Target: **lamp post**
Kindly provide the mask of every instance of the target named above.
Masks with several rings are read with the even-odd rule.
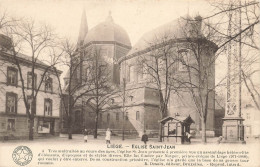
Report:
[[[123,119],[122,134],[122,140],[126,139],[125,138],[125,96],[126,82],[126,59],[124,62],[124,67],[123,71],[124,69],[123,80],[123,105],[122,103],[123,111]]]

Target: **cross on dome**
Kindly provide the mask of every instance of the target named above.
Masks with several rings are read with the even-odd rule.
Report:
[[[106,20],[108,22],[113,22],[113,19],[111,15],[113,14],[111,13],[113,12],[109,11],[109,14]]]

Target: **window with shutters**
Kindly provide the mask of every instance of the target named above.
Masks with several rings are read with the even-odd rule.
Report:
[[[53,83],[52,85],[53,81],[52,78],[48,76],[46,76],[45,81],[45,91],[50,92],[54,91],[53,90]]]
[[[15,131],[15,119],[8,119],[7,122],[7,130],[11,131]]]
[[[52,100],[50,99],[45,99],[44,102],[44,115],[47,116],[52,116]]]
[[[10,85],[17,86],[18,82],[18,70],[12,67],[8,67],[7,70],[7,85]]]
[[[32,100],[31,96],[29,96],[27,97],[27,101],[29,108],[29,112],[31,112],[32,104]]]
[[[33,83],[32,78],[33,80],[32,76],[33,76],[31,72],[28,72],[27,75],[27,88],[32,88],[32,81]],[[34,87],[36,90],[37,86],[37,76],[38,75],[34,74]]]
[[[6,95],[6,111],[7,113],[11,113],[16,114],[17,112],[17,94],[9,92],[7,92]]]
[[[32,107],[33,103],[32,102],[33,100],[31,96],[27,96],[27,102],[29,106],[29,112],[31,112],[32,111]],[[36,105],[35,106],[34,104],[35,112],[36,110]],[[35,100],[35,105],[36,103],[36,102]]]

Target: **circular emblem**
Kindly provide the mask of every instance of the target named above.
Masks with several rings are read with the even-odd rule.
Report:
[[[12,157],[15,163],[21,166],[24,166],[30,163],[33,157],[33,155],[31,149],[26,146],[18,146],[13,152]]]

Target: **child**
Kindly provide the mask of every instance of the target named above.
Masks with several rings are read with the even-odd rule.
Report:
[[[84,142],[87,142],[88,136],[88,132],[86,128],[83,133],[84,135]]]

